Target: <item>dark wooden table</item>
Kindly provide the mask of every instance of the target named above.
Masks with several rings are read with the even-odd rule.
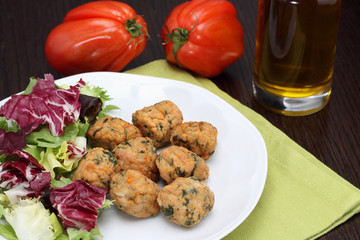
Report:
[[[243,26],[245,34],[244,45],[244,55],[223,73],[212,79],[217,86],[245,105],[262,115],[291,138],[314,155],[321,161],[355,186],[360,188],[360,86],[360,0],[347,0],[342,2],[341,17],[338,39],[333,87],[333,91],[330,102],[326,108],[314,115],[303,117],[286,117],[275,114],[264,109],[255,102],[252,95],[251,83],[253,71],[257,10],[257,0],[231,0],[237,9],[239,19]],[[66,13],[71,9],[88,1],[82,0],[0,0],[0,41],[1,45],[0,68],[0,100],[25,89],[30,76],[42,77],[44,73],[52,73],[56,79],[63,77],[49,66],[44,55],[44,46],[46,38],[51,29],[61,22]],[[144,16],[149,28],[149,32],[152,37],[148,42],[145,51],[136,59],[129,64],[124,70],[133,68],[164,57],[161,41],[158,36],[161,27],[171,9],[183,1],[179,0],[123,0],[134,8],[138,14]],[[360,218],[359,214],[319,239],[336,240],[360,240]]]

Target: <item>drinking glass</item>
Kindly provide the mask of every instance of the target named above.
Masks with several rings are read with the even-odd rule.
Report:
[[[253,87],[254,96],[261,104],[274,111],[285,115],[298,116],[311,114],[320,110],[328,103],[331,91],[331,83],[333,78],[334,62],[338,29],[340,14],[341,0],[258,0],[258,12],[255,55]]]

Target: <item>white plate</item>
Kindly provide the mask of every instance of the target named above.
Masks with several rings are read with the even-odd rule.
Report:
[[[206,121],[218,128],[218,144],[214,154],[207,162],[210,169],[210,176],[206,182],[215,195],[215,204],[213,210],[196,226],[190,229],[186,229],[168,221],[161,212],[157,216],[146,219],[137,219],[127,215],[118,210],[114,206],[104,211],[99,218],[98,223],[104,240],[117,239],[170,239],[174,240],[197,239],[219,239],[223,238],[243,222],[255,207],[262,193],[265,183],[267,172],[267,152],[263,138],[256,128],[238,111],[219,97],[207,90],[195,85],[173,80],[132,74],[104,72],[96,72],[71,76],[56,81],[57,84],[74,84],[81,78],[92,85],[103,87],[113,99],[107,103],[119,106],[120,110],[111,112],[111,115],[119,117],[131,123],[131,114],[137,110],[166,99],[173,101],[181,110],[185,121]],[[1,100],[0,105],[5,102]]]

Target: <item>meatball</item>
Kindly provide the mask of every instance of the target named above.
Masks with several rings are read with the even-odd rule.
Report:
[[[111,151],[119,144],[128,140],[132,139],[136,137],[141,137],[142,135],[139,129],[131,124],[119,118],[111,117],[112,116],[107,116],[97,120],[93,126],[88,130],[87,134],[91,141],[92,147],[101,147],[107,149]]]
[[[205,122],[201,121],[199,122],[186,122],[177,127],[173,132],[171,136],[171,142],[173,145],[182,146],[197,154],[206,160],[214,153],[217,142],[217,130],[212,124]]]
[[[160,208],[157,202],[157,197],[160,190],[157,184],[139,172],[132,169],[113,174],[111,179],[110,186],[110,195],[118,209],[132,216],[139,218],[145,218],[156,215],[160,210]]]
[[[89,150],[79,162],[79,164],[73,175],[72,180],[74,181],[79,179],[87,182],[95,186],[103,188],[107,190],[109,189],[110,176],[114,171],[117,162],[116,161],[111,152],[102,148],[94,148]]]
[[[170,184],[162,188],[157,199],[158,203],[163,214],[171,221],[183,227],[188,228],[195,226],[211,211],[214,205],[214,194],[206,184],[204,181],[191,177],[189,178],[178,178]]]
[[[153,140],[155,147],[159,148],[166,145],[170,143],[170,138],[171,134],[175,127],[181,124],[183,120],[182,112],[179,109],[174,103],[168,100],[164,100],[151,106],[139,110],[132,114],[132,123],[140,129],[143,135],[149,137]]]
[[[151,139],[147,137],[137,137],[137,138],[130,140],[120,144],[114,148],[114,155],[117,161],[116,171],[130,169],[137,170],[147,177],[156,182],[159,178],[159,172],[155,162],[157,158],[157,154],[156,149]]]
[[[170,183],[174,180],[179,177],[189,177],[193,176],[199,179],[204,180],[208,179],[209,175],[209,168],[206,163],[205,160],[196,154],[183,147],[177,146],[171,146],[161,151],[156,162],[156,164],[160,172],[161,177],[168,183]]]

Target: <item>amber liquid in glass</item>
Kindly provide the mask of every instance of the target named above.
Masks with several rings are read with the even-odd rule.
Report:
[[[254,84],[266,91],[275,95],[290,98],[299,98],[311,96],[326,91],[330,91],[333,73],[336,44],[340,12],[341,0],[259,0],[254,72]]]

